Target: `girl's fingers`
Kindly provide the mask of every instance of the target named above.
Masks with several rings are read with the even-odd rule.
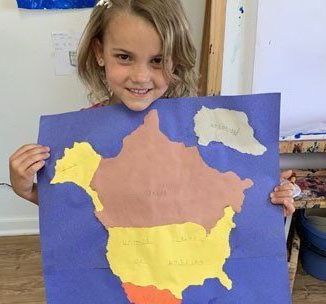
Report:
[[[294,202],[293,198],[289,197],[272,197],[271,200],[272,203],[275,204],[284,204],[282,205],[289,204],[293,204]]]
[[[286,180],[292,176],[293,172],[292,170],[289,170],[281,172],[281,182],[282,180],[282,179],[286,179]]]
[[[36,174],[36,172],[40,170],[45,164],[45,161],[44,160],[40,160],[29,167],[26,172],[28,173],[26,174],[32,175]]]
[[[292,170],[289,170],[281,172],[281,184],[278,186],[274,188],[274,192],[270,194],[272,204],[276,204],[283,205],[284,213],[285,216],[288,216],[294,213],[295,209],[294,204],[293,194],[294,186],[288,179],[292,176],[293,172]]]
[[[44,160],[50,157],[50,154],[46,152],[44,153],[40,153],[29,156],[24,159],[21,164],[20,167],[22,171],[27,171],[29,167],[33,165],[33,164],[38,162],[42,160]]]
[[[23,180],[31,178],[40,168],[44,166],[41,162],[48,158],[51,155],[47,152],[43,152],[50,150],[45,147],[35,147],[22,154],[10,163],[10,174],[12,179],[22,178]]]
[[[48,147],[40,146],[36,146],[36,147],[29,149],[23,153],[20,154],[13,159],[11,157],[10,162],[10,166],[17,169],[23,166],[27,159],[33,159],[35,155],[41,154],[48,153],[50,149]],[[26,167],[26,165],[24,169],[28,168]],[[35,160],[34,162],[37,161],[39,160]]]
[[[270,196],[272,198],[292,198],[293,196],[293,191],[291,190],[285,190],[283,191],[279,191],[271,193]]]
[[[15,152],[11,155],[10,160],[13,161],[26,152],[34,148],[38,147],[42,147],[41,145],[35,144],[26,144],[21,147]]]
[[[287,181],[279,185],[274,188],[274,191],[287,190],[294,190],[295,187],[294,186],[291,182]]]

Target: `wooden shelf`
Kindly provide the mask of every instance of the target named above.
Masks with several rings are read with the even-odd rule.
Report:
[[[326,169],[316,169],[314,170],[292,170],[296,177],[296,182],[300,187],[302,192],[299,197],[295,198],[295,206],[297,209],[306,208],[326,208]]]
[[[298,140],[280,141],[279,144],[279,149],[281,154],[290,153],[311,153],[322,152],[320,153],[326,152],[326,139],[322,139],[324,140]]]
[[[301,189],[301,194],[295,198],[294,204],[296,209],[313,208],[326,208],[326,169],[311,169],[309,170],[293,170],[294,176],[295,174],[296,183]],[[292,140],[288,141],[279,141],[279,148],[280,154],[291,153],[318,153],[316,152],[326,153],[326,140]],[[300,239],[295,230],[291,244],[291,248],[289,254],[289,259],[288,263],[291,292],[292,292],[298,266],[298,261],[300,245]],[[290,220],[291,223],[292,218]]]

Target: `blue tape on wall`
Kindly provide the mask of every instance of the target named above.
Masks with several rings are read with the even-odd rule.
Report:
[[[95,5],[96,1],[97,0],[17,0],[18,8],[31,9],[65,9],[86,8],[92,7]]]

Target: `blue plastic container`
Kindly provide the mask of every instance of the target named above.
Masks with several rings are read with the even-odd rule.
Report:
[[[326,280],[326,209],[308,209],[304,210],[300,210],[297,225],[298,232],[300,236],[301,240],[301,247],[300,254],[302,266],[305,271],[309,274],[321,280]]]

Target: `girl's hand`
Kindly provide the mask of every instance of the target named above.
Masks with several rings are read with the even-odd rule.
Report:
[[[294,186],[289,180],[292,175],[292,170],[288,170],[281,173],[281,181],[280,185],[274,188],[274,192],[270,193],[271,201],[274,204],[279,204],[283,205],[284,211],[284,215],[287,216],[292,215],[295,211],[293,195]]]
[[[36,172],[42,168],[45,163],[45,159],[49,158],[50,154],[49,155],[50,148],[36,144],[28,144],[19,148],[9,159],[10,180],[13,188],[14,192],[23,198],[28,200],[36,204],[38,203],[38,198],[37,193],[36,184],[34,184],[34,179]]]

